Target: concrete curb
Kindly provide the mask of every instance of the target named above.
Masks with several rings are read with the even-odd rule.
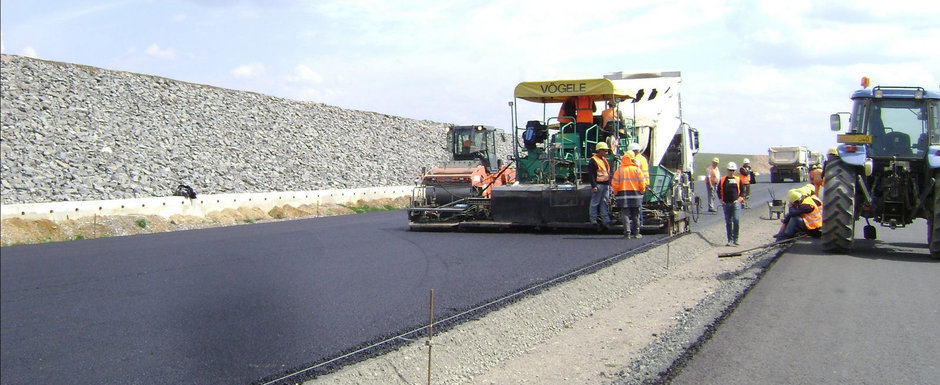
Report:
[[[0,206],[0,220],[18,218],[26,220],[48,219],[54,221],[74,219],[93,216],[128,215],[157,215],[167,218],[174,215],[205,217],[208,213],[225,209],[256,208],[266,211],[278,206],[291,205],[295,207],[303,205],[344,204],[354,203],[360,200],[393,199],[405,196],[411,196],[414,186],[389,186],[368,188],[258,193],[224,194],[214,194],[198,195],[195,200],[177,196],[91,201],[56,202],[4,205]]]

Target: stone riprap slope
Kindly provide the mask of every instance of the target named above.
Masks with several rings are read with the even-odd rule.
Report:
[[[406,185],[413,184],[419,170],[447,160],[445,141],[448,124],[345,109],[317,103],[303,102],[138,74],[2,54],[0,111],[2,116],[0,185],[3,204],[120,199],[171,195],[178,183],[188,184],[201,194],[315,190]],[[507,133],[498,150],[502,159],[511,151],[511,138]]]

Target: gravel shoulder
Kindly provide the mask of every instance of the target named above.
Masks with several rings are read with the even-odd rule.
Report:
[[[741,257],[717,258],[718,254],[757,246],[769,241],[778,228],[779,221],[761,218],[761,209],[744,210],[741,221],[742,242],[740,247],[725,247],[724,222],[696,230],[668,244],[660,245],[599,270],[559,284],[434,336],[432,352],[432,384],[568,383],[585,384],[627,384],[659,381],[668,376],[674,362],[682,362],[686,353],[756,281],[765,268],[779,255],[779,247],[748,253]],[[307,381],[306,385],[331,384],[414,384],[427,382],[428,348],[423,340],[406,345],[392,352],[345,367],[335,372]]]

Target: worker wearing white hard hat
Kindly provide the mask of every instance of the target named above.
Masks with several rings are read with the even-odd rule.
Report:
[[[727,174],[720,179],[717,188],[717,193],[719,198],[723,205],[726,225],[727,246],[738,246],[741,205],[744,199],[741,193],[741,185],[736,173],[738,167],[735,162],[729,162],[726,168]]]
[[[649,180],[650,176],[649,171],[649,164],[648,160],[642,153],[640,145],[637,143],[631,143],[628,147],[628,151],[632,151],[634,154],[634,158],[638,163],[646,181],[646,184],[649,185]]]
[[[716,191],[719,180],[721,176],[719,164],[719,158],[715,157],[712,161],[711,165],[706,168],[706,182],[708,197],[707,195],[708,212],[716,212],[715,205],[717,198]]]
[[[750,160],[747,158],[743,158],[742,164],[738,170],[738,175],[741,186],[742,196],[745,198],[742,204],[742,208],[749,209],[748,201],[750,193],[750,184],[755,183],[756,181],[751,168],[750,164]]]

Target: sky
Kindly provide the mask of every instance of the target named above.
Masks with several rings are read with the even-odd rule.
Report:
[[[681,91],[683,118],[700,131],[702,153],[766,154],[768,146],[805,145],[818,152],[835,145],[835,133],[829,130],[829,114],[850,110],[850,96],[865,75],[876,85],[901,85],[940,89],[940,2],[851,0],[806,1],[662,0],[601,1],[509,0],[446,1],[402,0],[125,0],[103,1],[0,0],[0,50],[5,53],[160,76],[185,81],[410,118],[457,124],[486,124],[509,130],[513,125],[508,104],[519,81],[596,78],[611,72],[681,71],[683,80]],[[542,116],[540,107],[536,116],[520,116],[520,122]]]

